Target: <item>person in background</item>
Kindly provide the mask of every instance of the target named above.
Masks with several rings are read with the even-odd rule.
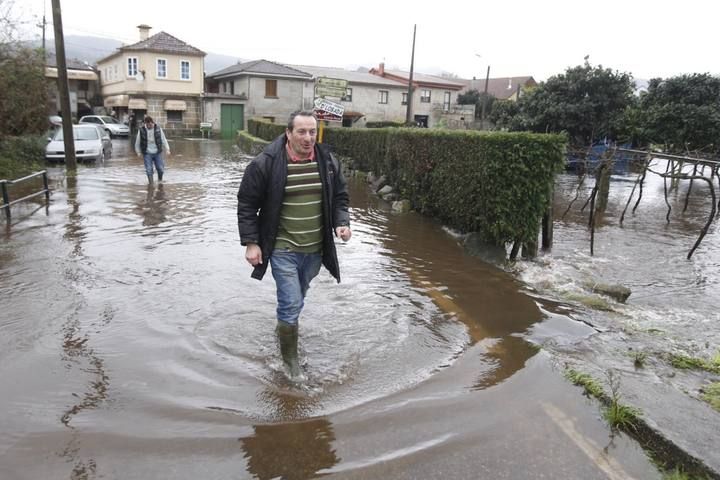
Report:
[[[159,183],[163,181],[164,167],[164,153],[169,156],[171,154],[168,142],[161,127],[155,124],[151,116],[145,116],[142,127],[140,127],[135,143],[135,150],[138,156],[142,156],[144,160],[144,164],[148,180],[148,183],[152,184],[154,176],[153,166],[157,170]]]
[[[349,198],[340,164],[325,145],[316,145],[317,121],[312,112],[300,111],[291,114],[285,133],[278,137],[246,167],[238,192],[237,216],[241,244],[246,247],[245,260],[254,267],[251,277],[261,281],[270,263],[277,290],[277,333],[284,362],[287,366],[292,380],[302,379],[297,353],[298,321],[311,280],[319,273],[321,264],[340,282],[339,264],[333,234],[346,242],[351,238],[348,207]]]

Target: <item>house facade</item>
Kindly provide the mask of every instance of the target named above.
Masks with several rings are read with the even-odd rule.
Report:
[[[341,97],[328,97],[328,99],[343,105],[345,109],[342,122],[328,122],[330,126],[363,127],[369,122],[388,121],[405,122],[406,108],[402,103],[403,93],[407,94],[407,86],[397,81],[360,71],[353,71],[337,68],[310,66],[293,66],[313,76],[306,86],[305,91],[314,93],[314,86],[318,78],[327,78],[344,80],[348,83],[345,95]],[[312,100],[306,102],[305,109],[312,109]]]
[[[66,66],[68,81],[71,115],[77,119],[85,115],[94,114],[93,108],[101,105],[99,74],[88,63],[73,59],[66,59]],[[58,88],[58,71],[55,54],[51,54],[47,57],[45,73],[49,96],[48,101],[48,114],[53,115],[61,115],[61,109]]]
[[[248,119],[262,119],[275,123],[285,123],[292,112],[307,107],[308,99],[312,106],[312,77],[309,73],[281,64],[261,59],[237,64],[206,76],[205,83],[206,92],[204,121],[212,124],[212,130],[222,132],[224,136],[239,129],[246,129]]]
[[[138,126],[144,115],[150,115],[170,136],[198,132],[203,117],[202,102],[205,53],[165,32],[149,35],[151,27],[139,24],[140,41],[134,44],[121,47],[115,52],[97,62],[97,68],[100,73],[103,102],[106,109],[114,111],[120,119],[127,115],[134,119],[134,127]]]
[[[457,105],[457,95],[465,86],[464,84],[441,77],[414,72],[412,81],[413,89],[411,109],[412,119],[417,125],[425,127],[445,126],[453,128],[463,128],[464,122],[472,120],[472,115],[469,110]],[[401,105],[406,106],[408,100],[407,87],[409,83],[409,72],[385,69],[384,63],[380,63],[378,68],[370,68],[370,73],[377,76],[395,81],[405,86],[406,92],[401,94]]]

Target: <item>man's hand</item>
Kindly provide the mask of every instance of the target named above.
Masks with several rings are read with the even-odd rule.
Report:
[[[352,234],[349,226],[338,226],[340,227],[336,227],[335,232],[337,236],[343,240],[343,242],[347,242],[351,237]]]
[[[258,244],[252,243],[248,243],[246,247],[245,258],[253,267],[263,263],[262,260],[262,253],[261,249]]]

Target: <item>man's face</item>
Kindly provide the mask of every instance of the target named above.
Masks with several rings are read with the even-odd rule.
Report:
[[[154,123],[152,122],[145,122],[145,125],[147,129],[152,129],[154,125]]]
[[[308,116],[296,116],[293,121],[294,128],[291,132],[286,130],[286,134],[291,149],[299,158],[306,158],[310,156],[315,144],[317,132],[317,123],[314,117]]]

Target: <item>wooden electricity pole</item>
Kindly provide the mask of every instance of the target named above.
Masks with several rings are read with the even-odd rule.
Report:
[[[61,110],[65,152],[65,157],[66,169],[76,170],[76,161],[69,93],[69,89],[62,23],[60,0],[52,0],[53,19],[54,27],[55,43],[58,77],[58,88]]]
[[[413,37],[411,59],[408,86],[406,117],[406,125],[410,125],[412,118],[412,104],[413,82],[414,58],[415,47],[416,27],[415,23],[413,31]]]

